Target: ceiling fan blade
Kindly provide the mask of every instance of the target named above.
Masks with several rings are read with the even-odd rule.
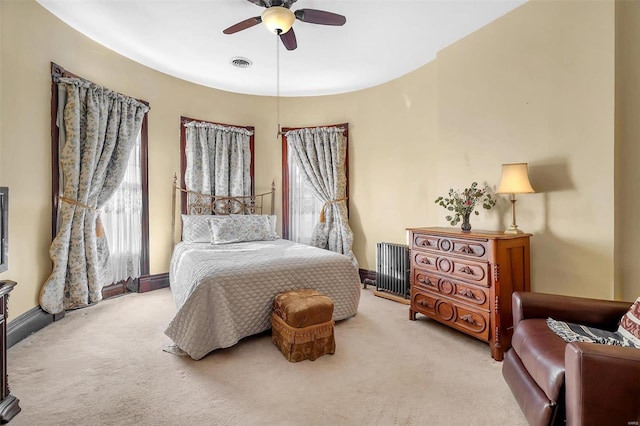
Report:
[[[293,3],[294,3],[298,0],[247,0],[249,1],[260,6],[262,6],[268,8],[274,6],[280,6],[289,9]]]
[[[297,42],[294,30],[292,28],[284,34],[280,34],[280,38],[286,49],[290,51],[296,49],[297,47]]]
[[[347,19],[343,16],[335,13],[320,10],[310,9],[300,9],[295,11],[295,15],[297,19],[304,22],[317,24],[339,26],[344,25]]]
[[[232,34],[251,27],[256,25],[262,22],[261,16],[258,16],[247,19],[229,27],[222,32],[225,34]]]
[[[250,2],[259,6],[264,7],[270,7],[271,5],[271,1],[269,0],[247,0]]]

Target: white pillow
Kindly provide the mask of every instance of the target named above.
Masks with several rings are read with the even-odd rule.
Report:
[[[272,230],[274,234],[277,234],[277,223],[276,225],[277,220],[277,216],[275,215],[245,215],[233,214],[230,216],[254,216],[252,217],[259,216],[266,216],[268,219],[268,221]]]
[[[276,232],[277,224],[276,226],[277,216],[275,215],[267,215],[268,219],[268,221],[274,234],[278,235],[277,234],[277,230]]]
[[[265,215],[234,215],[225,217],[224,220],[208,219],[210,234],[210,240],[211,244],[220,244],[249,241],[275,240],[280,237],[272,230],[269,218]]]
[[[182,241],[187,242],[204,242],[209,243],[211,239],[208,220],[218,220],[228,216],[214,215],[188,215],[182,214]]]

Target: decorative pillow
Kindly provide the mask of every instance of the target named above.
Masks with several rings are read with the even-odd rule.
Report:
[[[274,240],[280,237],[272,230],[269,219],[266,215],[233,215],[225,218],[225,220],[209,220],[210,240],[211,244],[221,244],[248,241]]]
[[[188,215],[182,214],[182,221],[183,226],[182,231],[182,241],[187,242],[203,242],[210,243],[211,239],[209,228],[209,220],[218,220],[226,218],[228,216],[214,215]]]
[[[277,234],[276,228],[277,228],[276,222],[277,220],[277,216],[275,215],[246,215],[232,214],[231,216],[249,217],[262,216],[266,216],[268,219],[268,221],[272,230],[274,234]]]
[[[277,216],[275,215],[267,215],[268,221],[273,232],[273,233],[277,235],[277,230],[276,232],[277,224],[276,226]]]
[[[632,342],[638,347],[640,347],[640,297],[638,297],[629,310],[621,319],[617,332]]]
[[[578,324],[564,322],[548,318],[546,321],[549,328],[567,342],[581,342],[596,343],[619,346],[632,347],[636,347],[634,342],[617,332],[599,329]]]

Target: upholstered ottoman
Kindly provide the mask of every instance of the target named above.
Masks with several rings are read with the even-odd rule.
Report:
[[[312,361],[325,354],[333,354],[335,350],[334,323],[332,319],[333,313],[333,301],[328,297],[313,289],[302,289],[280,293],[275,297],[271,316],[272,332],[272,341],[280,350],[287,360],[291,362],[296,362],[308,359]]]

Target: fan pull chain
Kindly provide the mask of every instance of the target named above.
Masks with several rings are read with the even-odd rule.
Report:
[[[276,66],[277,70],[276,75],[277,73],[276,80],[276,112],[277,130],[276,135],[277,139],[281,135],[280,118],[280,52],[280,36],[281,30],[277,30],[276,35],[276,58],[277,62]]]

